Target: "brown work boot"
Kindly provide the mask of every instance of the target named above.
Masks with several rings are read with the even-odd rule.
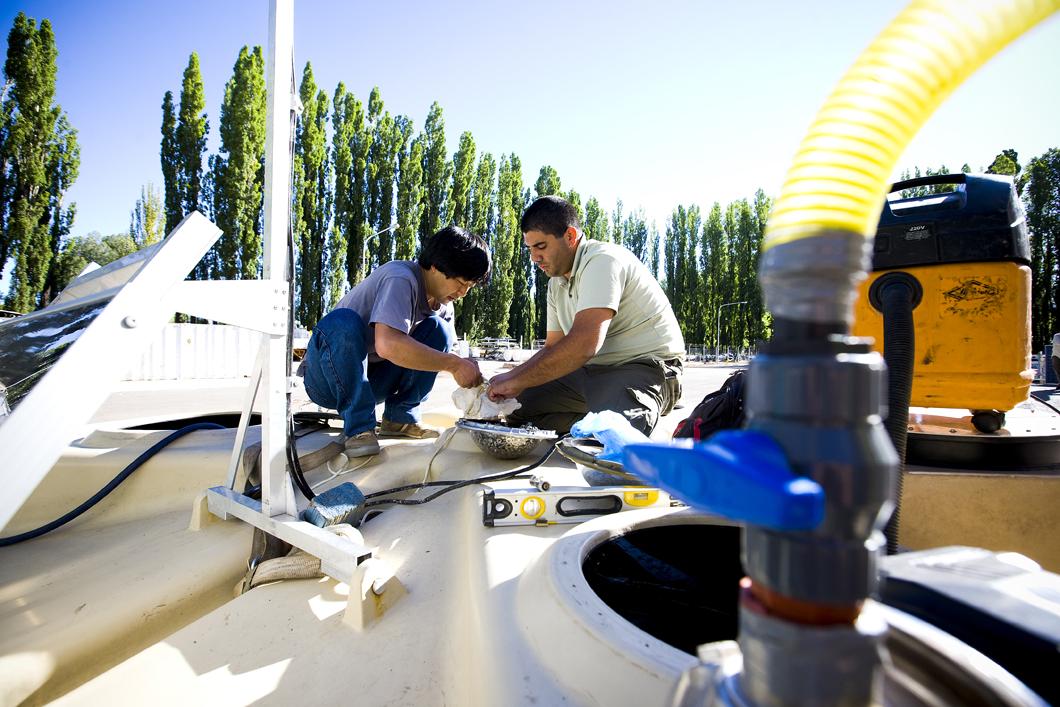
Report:
[[[402,437],[414,439],[421,439],[436,438],[440,436],[437,430],[414,423],[400,423],[389,421],[384,418],[381,423],[378,432],[379,436],[384,437]]]
[[[346,439],[344,452],[347,458],[354,458],[375,455],[380,452],[380,448],[377,436],[375,430],[369,430],[355,435]]]

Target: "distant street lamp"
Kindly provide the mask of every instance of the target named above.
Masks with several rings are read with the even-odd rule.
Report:
[[[720,349],[720,330],[721,312],[722,308],[732,306],[746,304],[748,301],[740,301],[736,302],[731,302],[720,305],[718,308],[716,323],[717,327],[716,337],[715,362],[718,361]]]
[[[367,277],[368,244],[371,239],[393,230],[399,229],[399,224],[395,223],[386,228],[367,236],[364,242],[362,252],[362,277]]]

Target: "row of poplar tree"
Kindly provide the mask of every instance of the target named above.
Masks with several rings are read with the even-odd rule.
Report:
[[[299,321],[311,328],[338,298],[381,262],[413,258],[422,239],[451,222],[487,238],[495,258],[493,276],[458,303],[457,328],[467,338],[512,336],[525,342],[544,337],[544,276],[531,263],[519,229],[520,215],[535,197],[559,193],[578,207],[587,237],[621,243],[644,261],[664,286],[689,344],[746,346],[769,336],[769,323],[756,277],[758,253],[772,200],[760,190],[752,197],[702,210],[696,205],[676,206],[661,232],[638,210],[626,213],[620,200],[612,210],[563,186],[555,168],[542,166],[533,185],[525,184],[519,156],[478,154],[472,134],[464,131],[451,158],[447,153],[442,107],[433,103],[419,133],[409,117],[387,112],[377,87],[363,103],[340,83],[330,95],[316,85],[310,64],[305,65],[299,88],[302,111],[295,130],[292,195]],[[198,278],[254,278],[260,275],[262,249],[265,116],[264,58],[260,46],[240,50],[220,108],[218,153],[205,155],[209,125],[198,57],[190,55],[178,99],[170,91],[163,96],[160,152],[164,193],[145,186],[133,209],[128,232],[97,239],[70,236],[76,206],[64,204],[63,195],[77,177],[79,158],[76,132],[54,100],[56,49],[51,25],[19,14],[9,35],[0,122],[0,271],[11,264],[6,308],[25,312],[47,304],[88,260],[106,261],[158,240],[191,211],[199,210],[220,226],[224,235],[193,273]],[[1003,150],[986,171],[1014,176],[1023,199],[1032,240],[1034,348],[1038,351],[1060,325],[1060,150],[1053,149],[1021,166],[1015,151]]]
[[[0,273],[10,266],[10,283],[3,307],[16,312],[27,312],[44,305],[57,295],[68,278],[59,267],[59,255],[72,226],[76,209],[73,204],[63,205],[64,194],[77,178],[80,158],[77,134],[61,107],[54,102],[57,52],[53,28],[47,19],[39,23],[19,12],[9,33],[0,114]]]
[[[753,197],[703,210],[694,205],[675,207],[661,232],[638,210],[624,214],[621,199],[609,213],[594,196],[584,200],[575,189],[564,190],[556,169],[543,165],[533,186],[524,184],[518,155],[477,154],[473,135],[464,131],[450,160],[447,154],[442,107],[434,102],[419,134],[408,117],[387,112],[377,87],[364,104],[340,83],[331,96],[315,84],[311,65],[306,63],[298,90],[303,110],[294,136],[293,221],[297,253],[298,318],[310,329],[340,296],[382,262],[414,258],[419,242],[450,222],[483,236],[492,248],[495,266],[491,279],[457,303],[457,332],[470,339],[509,336],[525,342],[545,337],[545,277],[530,261],[518,224],[523,210],[537,197],[558,193],[578,208],[587,237],[623,244],[642,260],[662,283],[689,345],[748,347],[769,336],[769,320],[757,279],[758,254],[772,201],[761,189]],[[220,118],[221,150],[203,165],[207,124],[197,57],[192,53],[184,77],[178,112],[168,92],[163,101],[162,150],[167,230],[194,207],[207,212],[226,234],[200,267],[199,276],[255,277],[260,266],[265,97],[261,50],[242,48],[227,86]],[[1039,350],[1060,323],[1058,268],[1060,248],[1060,151],[1053,149],[1021,168],[1016,151],[1004,149],[984,172],[1013,176],[1025,203],[1032,240],[1034,347]],[[940,184],[906,192],[904,196],[952,188]],[[925,170],[924,176],[950,173],[944,166]],[[919,167],[901,178],[922,176]]]
[[[413,259],[422,241],[448,223],[458,224],[486,239],[495,258],[492,276],[457,303],[457,332],[470,339],[510,336],[525,343],[544,338],[546,277],[531,262],[518,225],[523,210],[539,196],[558,194],[577,206],[587,237],[623,244],[637,255],[663,284],[689,344],[715,344],[718,306],[732,302],[745,303],[726,313],[720,333],[727,345],[744,346],[768,335],[768,324],[756,279],[757,255],[771,201],[764,193],[701,213],[699,206],[677,206],[661,234],[640,209],[626,213],[620,199],[610,212],[594,197],[585,199],[574,189],[565,190],[554,167],[542,166],[534,183],[524,185],[521,159],[515,154],[478,154],[472,133],[463,132],[450,159],[447,153],[443,109],[433,103],[420,133],[410,118],[388,112],[377,87],[363,103],[341,83],[330,95],[315,84],[311,64],[306,64],[298,87],[302,111],[295,130],[292,226],[297,253],[297,318],[310,329],[344,293],[379,265],[393,259]],[[161,156],[164,187],[164,220],[167,233],[191,210],[203,211],[225,232],[197,270],[196,277],[257,278],[261,266],[265,91],[261,49],[242,48],[226,87],[220,115],[220,151],[205,157],[208,122],[198,58],[192,53],[185,71],[178,102],[170,91],[163,96]],[[150,242],[149,230],[139,226],[159,210],[149,192],[136,203],[132,228],[136,240]]]

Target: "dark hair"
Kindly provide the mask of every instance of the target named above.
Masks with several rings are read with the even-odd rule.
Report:
[[[522,216],[520,226],[523,233],[537,231],[557,237],[562,237],[568,228],[581,229],[577,209],[567,201],[557,196],[543,196],[534,201],[526,210]]]
[[[426,270],[433,266],[446,277],[463,279],[477,282],[486,278],[491,270],[491,256],[485,241],[480,237],[453,224],[442,229],[426,240],[421,249],[417,261],[420,266]]]

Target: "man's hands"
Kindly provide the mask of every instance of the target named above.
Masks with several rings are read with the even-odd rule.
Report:
[[[376,353],[382,358],[404,368],[422,371],[449,371],[461,387],[470,388],[482,383],[482,376],[477,363],[472,360],[462,358],[454,354],[435,350],[415,340],[404,332],[392,328],[382,323],[375,323],[375,343]]]
[[[490,380],[488,391],[489,398],[496,402],[517,397],[521,393],[525,390],[525,386],[521,385],[516,382],[516,378],[515,371],[506,373],[495,376]]]
[[[458,384],[464,388],[471,388],[479,385],[482,381],[482,376],[477,362],[467,359],[454,356],[455,361],[453,365],[449,370]]]

